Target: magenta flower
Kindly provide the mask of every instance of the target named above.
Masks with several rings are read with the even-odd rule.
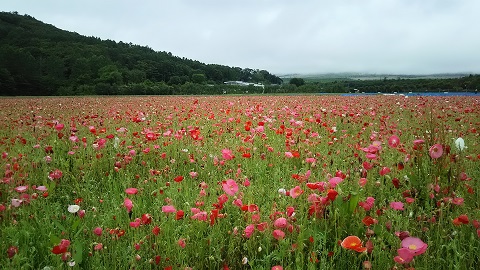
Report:
[[[182,249],[186,247],[186,240],[185,238],[181,238],[178,240],[178,244]]]
[[[284,238],[285,237],[285,233],[281,230],[280,230],[277,229],[273,231],[272,234],[275,239],[280,240]]]
[[[232,179],[228,179],[228,180],[222,182],[222,187],[226,194],[233,196],[237,193],[239,188],[238,187],[237,183]]]
[[[415,256],[423,254],[426,250],[428,246],[428,245],[421,240],[421,239],[414,237],[407,237],[402,240],[401,244],[402,248],[405,248]]]
[[[382,167],[380,171],[379,172],[380,175],[383,176],[389,173],[391,172],[389,171],[391,171],[389,167]]]
[[[138,193],[138,189],[136,188],[127,188],[125,191],[126,194],[133,195]]]
[[[340,177],[334,177],[329,179],[329,183],[331,188],[335,188],[337,184],[341,183],[344,180]]]
[[[231,150],[226,148],[222,150],[222,158],[226,160],[231,160],[235,157],[234,156]]]
[[[276,219],[274,222],[274,226],[277,228],[285,228],[287,225],[287,220],[284,218],[283,217]]]
[[[394,135],[393,135],[389,138],[388,142],[389,146],[395,148],[400,144],[400,140],[398,136]]]
[[[167,206],[162,206],[162,212],[165,213],[175,213],[176,211],[175,207],[170,205],[165,205]]]
[[[441,144],[434,144],[429,150],[429,154],[432,159],[437,159],[441,157],[443,153],[443,148]]]
[[[131,211],[133,207],[133,203],[129,198],[125,198],[124,200],[124,204],[123,204],[126,209],[127,209],[127,212],[131,212]]]
[[[101,227],[96,227],[93,231],[94,234],[98,236],[101,236],[102,235],[102,231],[103,231]]]
[[[253,233],[255,229],[255,225],[251,224],[249,225],[245,228],[244,233],[245,237],[250,238]]]
[[[391,208],[395,210],[404,210],[403,206],[405,205],[401,202],[391,202],[390,205]]]
[[[290,195],[292,198],[296,198],[302,194],[303,194],[304,191],[299,187],[301,186],[297,186],[293,188],[290,191]]]

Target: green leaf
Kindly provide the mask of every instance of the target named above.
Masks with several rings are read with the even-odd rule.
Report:
[[[348,211],[349,215],[353,214],[354,211],[357,206],[359,199],[359,195],[357,194],[352,194],[349,200]]]
[[[83,244],[80,242],[75,242],[74,246],[73,244],[73,249],[74,253],[73,256],[73,260],[74,260],[76,264],[81,264],[81,263],[83,259]]]
[[[51,245],[58,245],[56,244],[60,243],[61,239],[55,235],[53,234],[51,234],[50,237],[50,241]]]
[[[75,220],[75,222],[73,222],[72,227],[72,231],[75,231],[78,227],[81,221],[82,220],[78,218],[78,219]]]

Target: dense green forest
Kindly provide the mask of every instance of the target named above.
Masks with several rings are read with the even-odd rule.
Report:
[[[147,46],[83,36],[77,33],[61,30],[52,25],[41,22],[28,15],[20,15],[15,12],[0,12],[0,96],[95,95],[144,95],[254,93],[340,93],[357,92],[374,93],[381,92],[388,93],[458,91],[476,91],[480,86],[480,75],[472,75],[460,78],[440,79],[396,79],[370,80],[340,79],[313,81],[300,78],[292,78],[287,82],[265,70],[210,64],[175,56],[168,52],[155,51]],[[225,85],[226,81],[241,81],[251,83],[244,85]]]
[[[124,94],[165,94],[204,93],[216,91],[225,91],[224,81],[241,81],[269,85],[282,83],[281,79],[267,71],[202,63],[198,61],[177,57],[168,52],[158,52],[148,47],[134,44],[83,36],[77,33],[65,31],[39,21],[28,15],[20,15],[15,12],[0,12],[0,95],[74,95],[97,94],[105,95]]]

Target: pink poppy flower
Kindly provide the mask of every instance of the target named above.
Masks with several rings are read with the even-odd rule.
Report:
[[[232,150],[226,148],[222,150],[222,158],[226,160],[231,160],[235,157],[234,156],[232,152]]]
[[[54,171],[49,172],[48,178],[51,180],[55,180],[61,178],[63,174],[59,169],[55,169]]]
[[[135,221],[131,222],[130,223],[130,227],[135,228],[139,227],[141,224],[141,220],[140,218],[136,218]]]
[[[185,240],[187,239],[183,238],[180,238],[177,243],[178,243],[178,244],[182,249],[186,247],[186,242]]]
[[[380,171],[379,172],[380,175],[382,176],[387,175],[391,171],[389,167],[382,167]]]
[[[359,187],[364,187],[367,183],[367,179],[365,178],[360,178],[358,182],[358,184],[361,186]]]
[[[176,212],[176,211],[175,207],[170,205],[165,205],[167,206],[162,206],[162,212],[165,213],[172,213]]]
[[[425,141],[422,139],[418,139],[413,141],[414,145],[420,145],[424,143]]]
[[[276,265],[272,267],[271,270],[283,270],[283,267],[280,265]]]
[[[245,237],[250,238],[252,235],[255,229],[255,225],[251,224],[249,225],[245,228],[244,233]]]
[[[402,202],[392,202],[391,201],[390,206],[392,209],[401,211],[404,210],[403,206],[404,206]]]
[[[17,199],[13,198],[15,199],[11,199],[11,205],[14,207],[18,207],[22,204],[23,200]]]
[[[389,138],[388,142],[389,146],[395,148],[400,144],[400,140],[398,136],[394,135],[393,135]]]
[[[401,244],[402,248],[406,248],[411,253],[415,256],[423,254],[426,250],[428,246],[428,245],[421,240],[421,239],[414,237],[407,237],[402,240]]]
[[[138,189],[136,188],[127,188],[125,191],[126,194],[133,195],[138,193]]]
[[[287,225],[287,220],[284,218],[283,217],[276,219],[274,222],[274,226],[277,228],[285,228]]]
[[[233,196],[237,193],[239,188],[238,187],[237,183],[232,179],[228,179],[228,180],[222,182],[222,187],[226,194]]]
[[[46,187],[47,186],[39,186],[35,188],[37,189],[36,190],[44,192],[48,190]]]
[[[440,158],[443,154],[443,148],[441,144],[433,144],[429,150],[429,154],[432,159],[436,159]]]
[[[297,186],[293,188],[290,191],[290,195],[292,198],[296,198],[302,194],[303,194],[304,191],[299,187],[301,186]]]
[[[342,178],[338,177],[334,177],[329,179],[329,183],[331,188],[335,188],[337,184],[341,183],[343,180]]]
[[[294,157],[292,153],[290,152],[285,152],[285,157],[289,158],[293,158]]]
[[[133,207],[133,203],[129,198],[125,198],[124,200],[124,204],[123,204],[125,208],[126,208],[128,212],[132,212],[131,211]]]
[[[28,186],[19,186],[13,189],[15,190],[15,191],[19,193],[23,193],[27,191],[28,190]]]
[[[284,238],[285,237],[285,233],[281,230],[280,230],[277,229],[273,231],[272,234],[275,239],[280,240]]]
[[[94,234],[98,236],[101,236],[102,235],[102,231],[103,231],[101,227],[96,227],[93,231]]]

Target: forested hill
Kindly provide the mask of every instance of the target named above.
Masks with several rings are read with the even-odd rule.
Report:
[[[145,46],[85,36],[59,29],[52,25],[41,22],[28,15],[20,15],[15,12],[0,12],[0,95],[72,95],[95,94],[109,95],[120,94],[196,94],[195,89],[199,89],[201,95],[206,92],[212,84],[219,85],[226,81],[242,81],[267,84],[281,84],[283,80],[267,71],[205,63],[175,56],[168,52],[159,52]]]

